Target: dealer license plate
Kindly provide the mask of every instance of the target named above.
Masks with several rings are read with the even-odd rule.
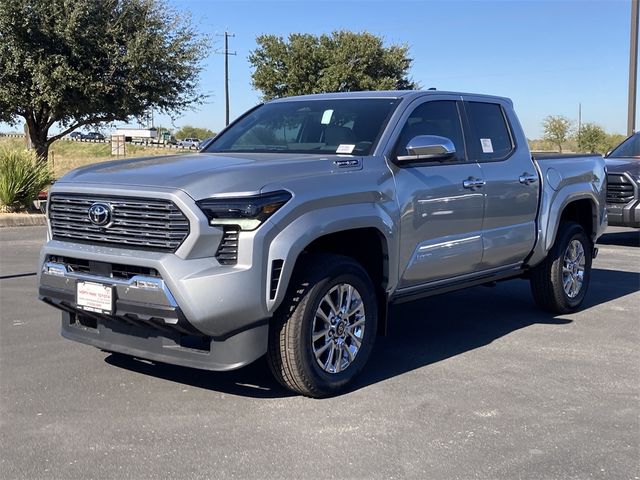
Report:
[[[79,308],[89,311],[100,313],[105,313],[109,314],[113,313],[113,287],[89,282],[77,282],[77,299],[76,303]]]

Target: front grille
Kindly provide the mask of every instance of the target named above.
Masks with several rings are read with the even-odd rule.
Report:
[[[632,181],[625,175],[621,174],[609,173],[607,176],[607,192],[606,194],[608,203],[626,204],[630,202],[634,199],[634,187]]]
[[[173,202],[166,200],[139,198],[73,194],[51,194],[49,210],[53,239],[120,246],[172,252],[177,249],[189,233],[189,221]],[[112,221],[110,225],[102,227],[93,224],[88,215],[89,208],[96,202],[108,204],[112,210]]]
[[[223,237],[216,253],[216,258],[221,265],[234,265],[237,263],[238,251],[238,247],[239,227],[235,226],[225,226],[224,229]]]
[[[69,272],[74,272],[99,276],[108,277],[121,280],[129,280],[135,276],[139,275],[148,277],[161,278],[159,272],[154,268],[120,264],[92,261],[54,255],[47,256],[47,261],[64,265]]]

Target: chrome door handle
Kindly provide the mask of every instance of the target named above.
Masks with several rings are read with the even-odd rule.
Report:
[[[463,181],[463,187],[467,189],[472,189],[481,187],[485,185],[486,183],[485,181],[481,179],[470,178],[468,179]]]
[[[521,184],[528,185],[537,181],[537,177],[538,176],[525,173],[519,177],[519,181]]]

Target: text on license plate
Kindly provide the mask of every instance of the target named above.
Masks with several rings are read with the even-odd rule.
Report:
[[[77,282],[77,306],[82,309],[100,313],[112,313],[113,307],[113,290],[111,286],[88,282]]]

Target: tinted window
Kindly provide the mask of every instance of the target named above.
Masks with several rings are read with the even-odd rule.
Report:
[[[504,115],[501,106],[497,104],[478,102],[469,102],[465,105],[472,131],[469,139],[472,150],[479,161],[500,160],[508,156],[514,148],[507,123]]]
[[[363,99],[305,100],[269,103],[259,107],[244,117],[219,136],[206,148],[206,152],[271,152],[275,151],[285,153],[335,153],[361,155],[368,155],[382,130],[388,117],[398,102],[394,99]]]
[[[401,132],[396,149],[396,156],[402,156],[409,155],[405,147],[411,139],[419,135],[435,135],[445,137],[453,141],[456,149],[456,160],[460,161],[464,161],[465,155],[463,135],[457,105],[455,101],[431,101],[419,105],[411,114],[407,120]]]
[[[631,137],[626,140],[613,150],[609,156],[609,158],[621,158],[640,157],[640,134],[636,133]]]

